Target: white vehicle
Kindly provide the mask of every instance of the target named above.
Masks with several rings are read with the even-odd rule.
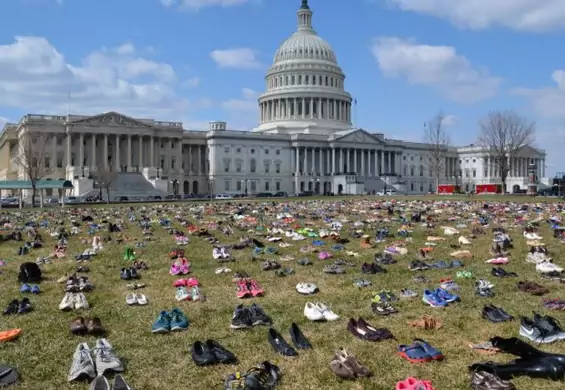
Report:
[[[380,191],[375,194],[378,196],[395,196],[397,194],[395,190],[391,190],[387,189],[386,191]]]
[[[226,194],[217,194],[215,197],[216,200],[230,200],[234,199],[233,196]]]
[[[63,203],[66,204],[74,204],[81,203],[81,199],[78,197],[73,196],[63,197]]]

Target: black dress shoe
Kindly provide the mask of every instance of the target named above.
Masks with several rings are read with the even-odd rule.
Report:
[[[218,362],[224,364],[236,364],[237,360],[236,356],[230,351],[225,348],[214,340],[206,340],[206,346],[210,352],[211,351],[217,361]]]
[[[193,360],[197,366],[201,366],[212,365],[218,363],[218,361],[212,350],[205,344],[197,340],[192,346],[191,351],[191,356]]]
[[[494,306],[494,305],[491,304],[486,306],[490,307],[498,312],[501,316],[506,318],[507,321],[515,319],[513,318],[515,317],[511,315],[506,312],[503,308]]]
[[[291,338],[295,346],[299,349],[312,349],[312,346],[305,336],[303,334],[300,329],[296,323],[292,323],[292,324],[289,331]]]
[[[3,315],[10,315],[18,313],[20,303],[18,300],[14,299],[15,300],[12,300],[4,310],[3,313]]]
[[[525,360],[528,359],[538,359],[544,357],[550,357],[557,361],[565,367],[565,355],[550,353],[542,351],[523,341],[515,337],[510,338],[494,337],[490,339],[490,341],[494,347],[498,348],[502,351],[520,357]]]
[[[25,314],[30,312],[31,310],[32,312],[32,306],[30,301],[29,298],[25,297],[27,298],[23,298],[19,305],[17,312],[19,314]]]
[[[502,315],[499,310],[496,309],[490,306],[485,306],[482,311],[482,317],[487,320],[494,323],[504,322],[508,320],[508,318]]]
[[[274,329],[270,328],[268,332],[268,340],[271,345],[276,352],[281,354],[285,356],[297,356],[298,354],[294,348],[288,344],[284,338]]]
[[[521,376],[527,376],[531,378],[535,378],[555,380],[565,380],[565,366],[555,359],[551,357],[543,357],[538,359],[519,359],[509,364],[499,364],[490,362],[474,364],[470,366],[470,370],[475,371],[485,371],[496,375],[500,378],[505,380]]]

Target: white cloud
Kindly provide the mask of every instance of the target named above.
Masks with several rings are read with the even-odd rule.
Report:
[[[529,100],[536,112],[540,115],[545,117],[565,119],[565,110],[563,109],[565,106],[565,70],[555,70],[550,77],[556,85],[537,89],[529,88],[516,88],[511,91],[513,94],[524,97]]]
[[[258,68],[262,66],[257,57],[257,51],[249,48],[233,48],[235,49],[215,50],[210,53],[210,57],[216,62],[219,67],[224,68],[232,68],[249,69]]]
[[[496,26],[501,26],[516,30],[538,32],[565,28],[565,1],[561,0],[439,0],[387,0],[388,3],[402,10],[426,14],[445,19],[458,26],[465,28],[478,30]]]
[[[190,10],[197,11],[203,8],[214,6],[228,7],[241,5],[250,2],[250,0],[160,0],[163,5],[167,7],[177,7],[181,9],[186,9]]]
[[[140,55],[132,44],[128,43],[116,48],[105,48],[91,53],[78,64],[70,64],[60,52],[45,38],[31,36],[25,37],[19,36],[11,44],[0,46],[0,106],[29,112],[66,113],[70,95],[71,112],[88,114],[114,110],[129,114],[174,119],[184,114],[192,108],[201,106],[200,101],[192,102],[177,93],[178,77],[172,66],[166,63],[149,60]]]
[[[474,66],[466,57],[459,55],[454,47],[448,46],[434,46],[422,44],[418,44],[414,41],[393,37],[382,37],[376,39],[372,48],[372,52],[382,72],[389,77],[404,77],[409,84],[432,87],[438,90],[449,99],[461,103],[472,103],[492,97],[497,93],[502,80],[489,74],[488,70]]]
[[[201,79],[197,77],[194,77],[184,81],[182,84],[183,87],[190,88],[195,88],[199,86],[201,82]]]
[[[254,112],[258,111],[258,104],[257,99],[260,94],[255,91],[248,88],[242,88],[242,98],[238,99],[231,99],[226,101],[222,103],[222,107],[226,110],[236,112],[244,112],[246,115],[250,112]]]

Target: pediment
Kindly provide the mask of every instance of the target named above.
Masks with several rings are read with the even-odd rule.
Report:
[[[151,128],[151,126],[147,124],[135,119],[121,114],[116,112],[109,112],[73,121],[74,124],[99,125],[104,126],[115,126],[136,127],[140,127]]]
[[[385,143],[384,141],[362,129],[351,131],[345,134],[335,133],[334,141],[348,143],[346,142],[355,143],[360,143],[376,145],[382,145]]]

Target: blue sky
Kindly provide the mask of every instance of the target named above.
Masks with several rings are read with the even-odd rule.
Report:
[[[24,113],[66,114],[70,102],[71,112],[88,114],[114,110],[128,115],[183,121],[188,129],[205,129],[208,120],[226,120],[231,129],[248,130],[257,123],[256,97],[264,90],[264,75],[279,44],[294,32],[299,0],[5,0],[0,3],[0,15],[4,15],[0,28],[0,121],[17,121]],[[490,111],[510,108],[538,123],[537,144],[548,151],[548,172],[565,171],[565,163],[559,165],[559,153],[565,146],[565,66],[563,56],[553,54],[565,39],[565,0],[352,0],[308,0],[314,12],[313,23],[317,32],[331,44],[346,75],[346,89],[359,101],[354,113],[355,125],[391,137],[422,141],[423,123],[441,110],[447,115],[451,140],[457,144],[471,143],[476,140],[479,119]]]

